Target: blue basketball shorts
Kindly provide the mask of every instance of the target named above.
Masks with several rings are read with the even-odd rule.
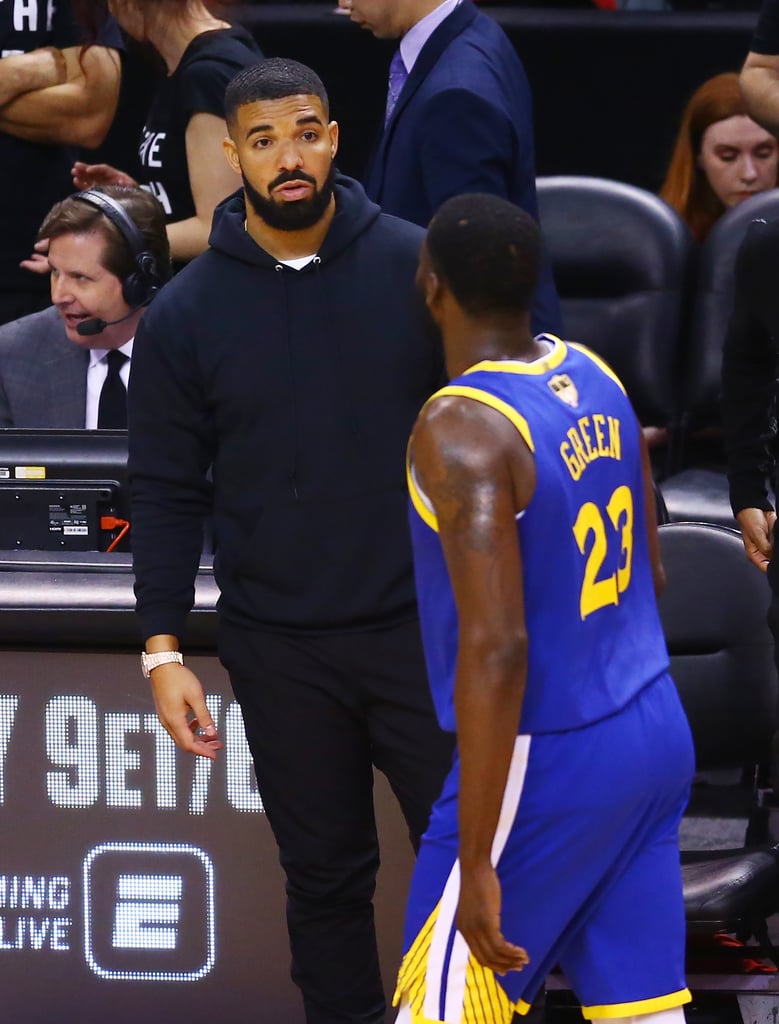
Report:
[[[647,686],[621,712],[586,727],[568,732],[517,736],[491,857],[502,887],[501,929],[507,940],[526,949],[530,959],[524,969],[497,976],[477,963],[454,926],[459,890],[457,814],[458,762],[454,765],[432,814],[413,876],[406,918],[403,959],[394,1000],[414,1024],[509,1024],[514,1012],[526,1013],[551,970],[560,965],[588,1018],[624,1017],[678,1007],[691,999],[684,979],[685,927],[677,827],[688,801],[694,758],[689,727],[671,676],[664,674]]]

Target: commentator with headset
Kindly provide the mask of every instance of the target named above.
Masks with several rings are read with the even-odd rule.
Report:
[[[164,211],[154,196],[138,188],[104,186],[77,193],[56,204],[44,220],[38,237],[49,239],[52,306],[0,327],[0,427],[126,429],[126,393],[134,335],[144,310],[172,274]]]

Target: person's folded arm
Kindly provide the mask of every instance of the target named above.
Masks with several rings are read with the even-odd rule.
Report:
[[[47,47],[24,53],[11,55],[0,60],[0,108],[25,93],[63,84],[66,79],[67,68],[63,52],[55,47]]]
[[[21,139],[33,142],[82,146],[93,149],[103,141],[112,123],[118,102],[121,72],[121,61],[117,50],[95,44],[89,48],[70,47],[60,51],[66,66],[66,82],[25,92],[0,107],[0,130]]]

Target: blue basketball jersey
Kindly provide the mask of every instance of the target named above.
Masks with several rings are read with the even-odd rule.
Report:
[[[550,354],[534,362],[504,361],[478,363],[436,394],[468,397],[498,410],[513,423],[534,455],[537,479],[532,499],[516,521],[523,568],[526,625],[529,641],[527,681],[519,732],[534,734],[574,729],[614,714],[668,667],[668,658],[656,604],[648,550],[638,424],[625,391],[615,374],[592,351],[548,337],[553,344]],[[453,694],[458,635],[456,608],[432,508],[417,484],[409,463],[410,515],[421,626],[431,687],[440,725],[451,732],[455,730]]]

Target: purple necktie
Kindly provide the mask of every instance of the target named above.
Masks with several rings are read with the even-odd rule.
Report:
[[[408,75],[400,50],[399,48],[395,53],[390,64],[388,87],[387,102],[385,116],[385,126],[389,120],[397,102]]]

